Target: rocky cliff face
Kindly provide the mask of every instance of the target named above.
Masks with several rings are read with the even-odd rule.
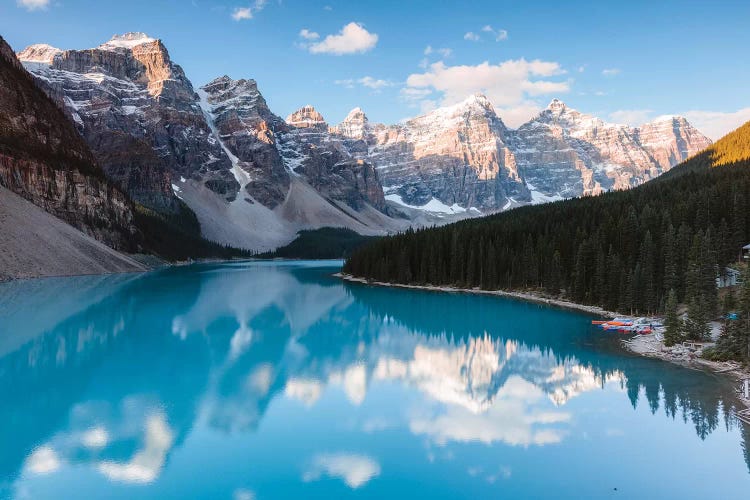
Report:
[[[226,76],[214,80],[200,89],[201,104],[209,122],[213,127],[218,140],[232,161],[234,176],[238,182],[253,199],[272,209],[284,201],[289,188],[289,176],[277,148],[275,132],[285,127],[284,122],[270,111],[254,80],[233,80]]]
[[[433,208],[455,213],[475,206],[483,212],[491,212],[523,204],[550,201],[576,196],[597,194],[605,190],[629,188],[653,178],[709,145],[710,141],[681,117],[666,117],[637,128],[608,123],[570,108],[556,99],[538,116],[516,130],[506,128],[485,96],[476,95],[457,105],[439,109],[396,126],[370,124],[361,110],[356,109],[340,124],[329,131],[340,138],[355,157],[372,162],[382,180],[387,199],[402,205]]]
[[[0,37],[0,184],[75,227],[115,248],[135,251],[135,230],[131,203],[124,194],[108,182],[86,144],[62,110],[41,90],[35,85],[34,80],[20,64],[10,47]]]
[[[230,198],[236,196],[238,186],[231,173],[231,162],[216,142],[209,140],[211,133],[198,102],[198,97],[182,69],[171,61],[167,50],[161,42],[140,33],[127,33],[93,49],[64,51],[44,45],[31,46],[18,54],[19,58],[36,77],[45,90],[63,106],[73,119],[107,174],[137,201],[155,210],[169,213],[179,211],[179,204],[170,187],[172,177],[187,177],[203,182],[212,190]]]
[[[683,118],[661,119],[637,128],[604,122],[598,118],[580,113],[555,98],[542,113],[515,131],[511,144],[516,152],[519,167],[535,199],[542,201],[546,199],[596,194],[604,190],[629,188],[654,178],[690,156],[710,145],[710,141],[696,130]]]
[[[505,142],[509,131],[484,96],[475,95],[454,106],[443,108],[400,125],[390,126],[377,125],[371,128],[371,133],[364,134],[369,145],[367,156],[377,169],[389,198],[408,205],[422,206],[435,199],[447,205],[457,205],[464,208],[475,207],[481,210],[492,210],[502,207],[510,197],[528,197],[517,167],[514,155]],[[341,129],[350,128],[342,124]]]
[[[280,137],[280,145],[282,153],[291,171],[296,175],[303,176],[311,186],[328,198],[342,202],[356,210],[361,210],[366,203],[381,211],[385,211],[385,199],[378,175],[371,164],[363,158],[357,158],[343,139],[331,131],[321,114],[313,107],[308,105],[293,113],[286,120],[288,127]]]

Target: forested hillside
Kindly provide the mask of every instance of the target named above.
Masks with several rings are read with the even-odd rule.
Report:
[[[468,220],[440,228],[412,231],[379,240],[353,254],[346,262],[344,271],[353,275],[388,282],[479,287],[486,289],[534,289],[580,302],[629,313],[651,313],[663,310],[667,295],[673,289],[680,302],[700,304],[704,316],[717,311],[716,274],[726,264],[738,259],[742,246],[750,242],[750,126],[749,122],[660,178],[633,189],[518,209],[479,219]]]

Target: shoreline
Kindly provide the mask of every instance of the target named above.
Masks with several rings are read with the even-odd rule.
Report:
[[[609,311],[597,306],[590,306],[569,301],[545,297],[541,295],[528,292],[512,292],[500,290],[483,290],[478,288],[468,289],[443,286],[421,285],[410,285],[395,283],[389,283],[367,280],[363,278],[359,278],[340,272],[332,275],[345,281],[363,284],[395,288],[401,288],[452,293],[467,293],[479,295],[489,295],[509,298],[567,309],[579,311],[611,319],[622,315],[615,312]]]
[[[672,353],[672,348],[665,348],[662,342],[657,339],[655,334],[642,335],[638,334],[631,338],[619,341],[623,350],[634,355],[656,359],[687,368],[702,371],[730,379],[734,384],[750,377],[750,370],[743,368],[738,362],[720,362],[710,361],[699,357],[685,349],[679,354]],[[595,306],[589,306],[559,299],[554,299],[527,292],[512,292],[497,290],[466,289],[442,286],[416,285],[411,285],[373,281],[339,272],[332,275],[342,280],[355,283],[385,287],[400,288],[451,293],[466,293],[480,295],[488,295],[509,298],[593,314],[608,318],[614,318],[621,315]],[[750,400],[745,400],[739,394],[735,394],[738,401],[750,409]]]

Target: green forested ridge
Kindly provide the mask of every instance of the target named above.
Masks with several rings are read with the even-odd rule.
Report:
[[[296,239],[287,245],[276,250],[258,255],[259,258],[315,259],[339,259],[344,258],[360,247],[377,238],[372,236],[363,236],[348,228],[323,227],[319,229],[300,231]]]
[[[135,216],[135,223],[139,230],[140,245],[144,251],[158,256],[170,261],[205,258],[223,258],[246,257],[252,256],[252,252],[223,245],[202,238],[199,223],[194,213],[181,201],[181,212],[175,215],[166,215],[155,212],[141,205],[136,205]]]
[[[390,282],[477,287],[488,289],[532,289],[563,296],[574,301],[629,313],[651,313],[663,310],[669,291],[674,290],[677,301],[694,305],[686,325],[700,330],[702,321],[716,313],[718,304],[715,285],[716,272],[726,264],[737,260],[742,246],[750,241],[750,122],[659,178],[634,189],[522,208],[482,218],[467,220],[443,227],[412,231],[382,239],[355,252],[346,262],[344,271],[357,276]]]

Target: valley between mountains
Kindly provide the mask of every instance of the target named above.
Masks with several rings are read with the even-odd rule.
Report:
[[[313,106],[304,106],[284,119],[272,112],[254,80],[222,77],[196,88],[160,40],[141,33],[126,33],[93,48],[63,50],[39,43],[14,54],[6,44],[4,56],[33,75],[33,82],[61,108],[113,188],[127,195],[135,204],[181,230],[197,221],[201,236],[219,244],[257,252],[271,250],[291,242],[301,230],[329,227],[348,228],[362,235],[383,235],[498,212],[520,206],[629,188],[655,178],[712,143],[681,116],[665,116],[639,127],[613,124],[575,110],[556,98],[536,117],[516,129],[508,128],[484,95],[471,95],[460,103],[391,125],[370,122],[363,110],[355,107],[341,123],[330,124]],[[124,208],[103,241],[111,245],[122,231],[132,231],[129,212]],[[252,76],[253,68],[246,68],[243,76]]]

